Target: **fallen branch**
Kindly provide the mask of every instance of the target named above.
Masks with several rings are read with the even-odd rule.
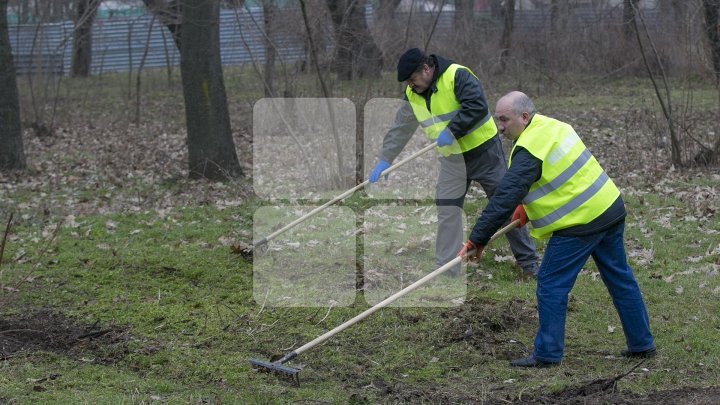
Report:
[[[13,329],[9,330],[6,330],[0,331],[0,334],[12,333],[25,332],[33,332],[42,334],[46,334],[48,333],[43,331],[32,329]]]
[[[7,237],[10,231],[13,217],[15,212],[11,212],[6,225],[3,237],[2,242],[0,242],[0,295],[5,290],[4,286],[1,281],[2,277],[2,265],[5,247],[6,245]]]
[[[6,244],[7,237],[10,231],[13,217],[15,213],[10,213],[5,229],[2,241],[0,244],[0,267],[2,264],[2,262],[5,248]]]
[[[106,329],[104,330],[96,331],[83,334],[77,337],[76,339],[79,340],[90,338],[96,338],[104,335],[108,333],[113,331],[113,329]]]
[[[614,389],[618,381],[623,378],[630,374],[641,365],[645,362],[645,358],[643,360],[634,365],[629,371],[608,379],[601,379],[595,380],[578,388],[574,390],[576,396],[586,396],[592,394],[596,392],[602,392],[610,389]]]

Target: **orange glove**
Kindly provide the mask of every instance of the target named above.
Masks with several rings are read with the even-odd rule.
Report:
[[[519,204],[516,208],[511,218],[510,222],[512,222],[519,219],[520,220],[519,227],[521,227],[525,226],[528,222],[528,218],[525,210],[523,205]]]
[[[458,252],[457,256],[461,257],[465,260],[472,262],[478,262],[482,254],[484,249],[484,245],[477,245],[471,241],[469,239]],[[475,253],[468,256],[467,253],[472,250],[475,250]]]

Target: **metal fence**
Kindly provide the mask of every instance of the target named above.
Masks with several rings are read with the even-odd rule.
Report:
[[[150,68],[179,65],[179,53],[170,33],[154,16],[148,14],[140,16],[95,20],[92,31],[92,59],[91,72],[95,74],[133,70],[142,66]],[[9,26],[11,43],[17,74],[26,74],[40,71],[55,74],[68,74],[71,66],[72,37],[74,26],[72,22],[40,24],[18,24]],[[253,8],[238,10],[220,10],[220,38],[222,62],[227,65],[257,62],[263,64],[265,57],[262,8]],[[288,63],[305,58],[304,40],[288,30],[280,29],[274,39],[279,60]]]

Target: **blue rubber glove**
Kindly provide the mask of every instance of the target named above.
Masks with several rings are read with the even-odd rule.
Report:
[[[382,172],[387,169],[392,165],[384,160],[380,160],[373,169],[369,177],[369,179],[370,183],[374,183],[377,182]],[[387,175],[385,177],[387,180]]]
[[[437,139],[437,145],[441,147],[451,145],[455,139],[446,128],[439,135]]]

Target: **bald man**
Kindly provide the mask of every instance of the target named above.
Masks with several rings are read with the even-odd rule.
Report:
[[[529,221],[532,225],[531,236],[538,238],[550,238],[539,270],[536,294],[538,303],[539,325],[535,340],[533,354],[510,362],[512,367],[547,367],[560,364],[564,353],[564,335],[568,298],[577,276],[590,256],[594,259],[601,277],[611,296],[623,327],[627,348],[621,351],[621,356],[628,358],[645,358],[655,356],[656,351],[647,313],[639,287],[627,262],[624,245],[624,223],[626,211],[619,191],[570,125],[536,113],[533,102],[526,94],[515,91],[504,96],[497,102],[495,113],[498,130],[513,142],[508,170],[458,255],[465,258],[468,251],[475,250],[474,258],[478,259],[493,233],[503,225],[509,217],[520,220],[522,226]]]

